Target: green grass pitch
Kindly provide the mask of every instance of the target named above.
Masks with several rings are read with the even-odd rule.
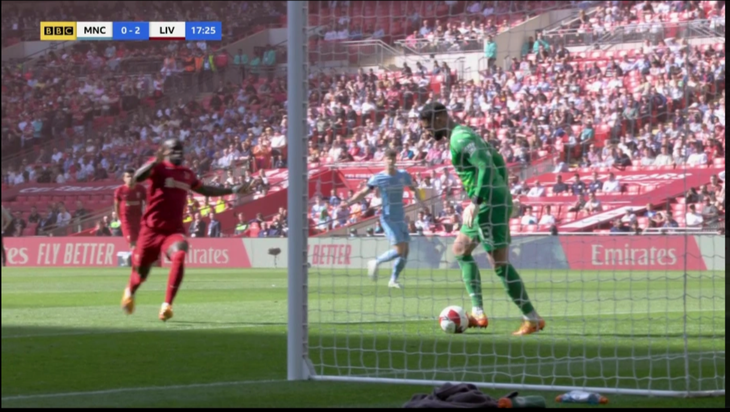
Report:
[[[667,389],[725,390],[725,273],[693,273],[686,277],[679,273],[588,273],[556,271],[524,271],[523,276],[533,301],[548,323],[546,332],[517,340],[509,334],[520,325],[517,310],[487,270],[482,274],[489,329],[448,336],[439,331],[435,316],[448,304],[468,305],[457,271],[406,271],[403,291],[388,290],[385,283],[372,284],[358,271],[313,271],[309,283],[310,356],[318,373],[375,377],[535,384]],[[165,325],[156,319],[167,281],[166,270],[156,269],[138,294],[136,315],[126,318],[118,307],[129,269],[2,269],[2,407],[400,407],[415,393],[431,392],[431,386],[306,381],[286,382],[286,271],[264,270],[188,270],[175,307],[175,318]],[[724,407],[725,398],[677,399],[608,395],[612,407]],[[558,392],[520,392],[545,395],[549,407],[563,407],[552,402]],[[504,390],[483,389],[495,398],[508,393]],[[692,378],[684,379],[687,367]]]

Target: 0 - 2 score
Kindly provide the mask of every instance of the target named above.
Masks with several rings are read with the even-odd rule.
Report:
[[[128,30],[128,28],[124,26],[122,26],[120,31],[122,35],[126,35],[131,30],[135,32],[132,34],[139,35],[141,32],[141,28],[138,26],[132,27],[132,28]]]

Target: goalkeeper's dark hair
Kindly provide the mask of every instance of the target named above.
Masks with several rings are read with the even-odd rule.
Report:
[[[385,150],[384,156],[385,158],[396,159],[398,154],[397,151],[391,148],[389,148]]]
[[[134,176],[136,172],[135,169],[131,168],[127,168],[124,172],[125,174],[129,174],[133,176]]]
[[[433,121],[435,116],[443,113],[447,113],[447,108],[442,104],[438,102],[433,102],[425,105],[419,114],[419,120]]]

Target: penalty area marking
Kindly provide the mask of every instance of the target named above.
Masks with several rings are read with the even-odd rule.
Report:
[[[215,383],[163,386],[150,387],[122,388],[106,390],[81,392],[73,392],[49,394],[25,395],[10,396],[1,398],[2,402],[29,400],[50,399],[57,398],[95,396],[109,395],[138,392],[148,392],[174,390],[180,390],[204,388],[213,388],[262,384],[280,383],[287,382],[286,380],[260,380],[256,381],[221,382]]]

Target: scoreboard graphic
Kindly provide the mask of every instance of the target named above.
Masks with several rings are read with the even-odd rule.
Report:
[[[40,22],[40,40],[45,41],[81,41],[85,40],[130,41],[165,40],[170,41],[222,41],[222,26],[221,22]]]

